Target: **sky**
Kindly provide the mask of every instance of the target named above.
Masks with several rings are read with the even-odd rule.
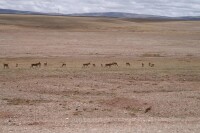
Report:
[[[175,17],[182,16],[200,16],[200,0],[0,0],[0,8],[3,9],[11,9],[27,11],[32,11],[50,13],[62,13],[66,14],[79,13],[102,12],[125,12],[129,13],[146,14],[154,15],[167,16]]]

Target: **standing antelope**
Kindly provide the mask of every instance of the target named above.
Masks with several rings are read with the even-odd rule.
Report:
[[[8,64],[7,64],[3,64],[5,70],[7,68],[8,70],[9,66]]]
[[[46,63],[45,61],[44,66],[47,66],[47,62]]]
[[[149,61],[149,66],[151,66],[151,63]]]
[[[83,64],[83,67],[87,67],[91,64],[90,63],[87,63]]]
[[[129,64],[127,61],[126,66],[129,66],[130,68],[130,62]]]
[[[96,64],[93,64],[93,67],[96,67]]]
[[[18,64],[16,64],[16,67],[18,67]]]
[[[101,67],[103,67],[103,64],[101,64]]]
[[[142,63],[142,67],[144,67],[144,63]]]
[[[110,68],[113,64],[114,63],[109,63],[104,65],[106,66],[104,67],[109,67]]]
[[[41,63],[39,62],[40,63],[31,64],[31,68],[36,67],[41,67]]]

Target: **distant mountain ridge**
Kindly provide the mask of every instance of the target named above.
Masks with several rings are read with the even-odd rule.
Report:
[[[105,17],[120,18],[136,19],[157,19],[172,20],[200,20],[200,16],[189,16],[179,17],[175,17],[159,16],[154,15],[138,14],[131,13],[115,12],[104,12],[102,13],[89,13],[73,14],[69,14],[69,16],[81,16],[85,17],[83,16],[88,17]]]
[[[13,10],[9,9],[0,9],[0,14],[46,14],[44,13],[37,12],[27,11]]]
[[[170,17],[160,16],[151,15],[139,14],[128,13],[118,12],[105,12],[101,13],[90,13],[74,14],[69,14],[72,16],[89,16],[93,17],[91,16],[96,17],[106,17],[121,18],[168,18]]]
[[[0,9],[0,14],[18,14],[41,15],[50,15],[55,16],[53,15],[70,16],[89,17],[104,17],[115,18],[119,18],[136,19],[149,19],[172,20],[200,20],[200,16],[192,16],[176,17],[159,16],[153,15],[138,14],[130,13],[117,12],[113,12],[91,13],[82,13],[70,14],[66,14],[50,13],[43,13],[39,12],[25,11],[16,10],[6,9]]]

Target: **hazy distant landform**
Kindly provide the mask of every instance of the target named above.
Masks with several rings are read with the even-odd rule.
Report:
[[[69,16],[73,16],[90,17],[103,17],[120,18],[124,18],[141,19],[157,19],[162,20],[160,19],[167,20],[200,20],[200,16],[191,16],[175,17],[158,16],[154,15],[140,14],[129,13],[117,12],[106,12],[88,13],[72,14],[66,14],[50,13],[35,12],[27,11],[14,10],[8,9],[0,9],[0,14],[20,14],[43,15],[56,15]]]

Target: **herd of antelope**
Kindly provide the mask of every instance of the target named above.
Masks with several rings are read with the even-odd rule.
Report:
[[[111,68],[113,66],[119,66],[117,62],[111,62],[113,63],[108,63],[103,65],[102,63],[101,66],[102,67],[106,67]],[[42,64],[39,62],[37,63],[30,64],[32,65],[29,67],[34,68],[40,68]],[[82,66],[82,68],[85,68],[91,66],[96,67],[96,64],[91,64],[90,62],[88,63],[84,63]],[[5,64],[4,62],[3,67],[5,69],[9,69],[9,64]],[[154,64],[149,62],[148,65],[149,67],[153,67],[156,65]],[[132,65],[128,62],[126,62],[126,66],[129,67]],[[66,67],[66,64],[64,63],[62,63],[61,67]],[[44,68],[45,67],[48,65],[46,61],[44,64]],[[145,64],[143,63],[140,65],[143,67],[145,67]],[[18,64],[16,64],[16,67],[18,67]]]

